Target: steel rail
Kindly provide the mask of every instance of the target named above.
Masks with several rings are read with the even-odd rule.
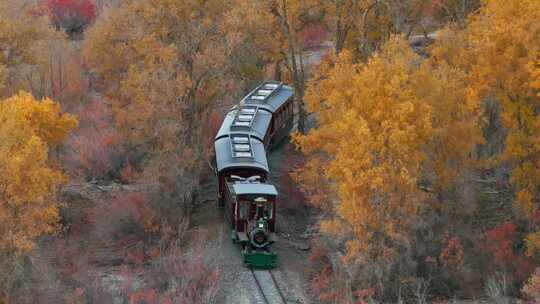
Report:
[[[260,294],[261,294],[266,304],[270,304],[270,303],[267,298],[261,285],[258,278],[257,277],[253,268],[250,268],[251,273],[254,279]]]
[[[284,304],[287,304],[287,301],[281,289],[278,284],[272,271],[270,270],[268,270],[268,271],[270,275],[274,285],[275,285],[276,289],[278,292],[281,299]]]
[[[270,280],[267,278],[263,280],[268,282],[265,283],[268,285],[266,289],[271,288],[275,288],[279,296],[275,295],[275,292],[271,291],[269,294],[267,289],[266,292],[264,287],[263,289],[263,283],[260,278],[258,278],[256,271],[252,268],[250,268],[251,273],[255,280],[256,285],[259,292],[262,296],[265,304],[270,304],[278,302],[285,304],[289,303],[288,302],[285,297],[280,287],[279,286],[275,277],[271,270],[257,270],[257,272],[264,273],[268,273],[270,277]]]

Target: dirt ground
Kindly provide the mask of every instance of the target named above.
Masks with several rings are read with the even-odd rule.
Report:
[[[221,254],[219,264],[223,270],[223,280],[221,290],[218,298],[219,303],[234,303],[242,304],[263,303],[250,272],[243,264],[239,247],[231,242],[231,231],[223,216],[223,210],[216,207],[214,180],[208,182],[204,186],[204,197],[197,206],[192,219],[193,229],[204,231],[210,235],[214,235],[219,241]],[[274,271],[277,280],[289,303],[315,303],[310,297],[308,285],[310,269],[308,240],[303,237],[308,226],[309,218],[304,212],[293,213],[280,209],[278,204],[278,239],[274,246],[279,258],[278,265]],[[271,170],[271,176],[270,181],[280,188],[279,181],[283,170],[281,170],[286,142],[270,152],[269,163]],[[279,196],[281,201],[288,199],[287,197]]]

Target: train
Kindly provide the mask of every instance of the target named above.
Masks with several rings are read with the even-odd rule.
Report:
[[[293,126],[294,116],[293,105],[294,89],[278,81],[269,80],[264,82],[251,91],[227,113],[214,140],[215,156],[215,171],[217,178],[217,198],[218,206],[224,209],[224,215],[231,228],[231,239],[240,246],[245,265],[252,268],[267,269],[275,267],[277,260],[277,255],[271,245],[276,242],[276,210],[279,206],[277,187],[269,182],[270,171],[267,159],[267,152],[287,138]]]

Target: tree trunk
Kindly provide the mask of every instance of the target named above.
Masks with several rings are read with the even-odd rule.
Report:
[[[281,81],[281,64],[282,60],[278,60],[275,62],[274,73],[274,80],[279,81]]]
[[[303,98],[304,100],[304,93],[302,88],[301,90],[297,90],[296,95],[296,101],[298,109],[298,130],[301,134],[305,134],[306,132],[305,119],[306,121],[306,111],[305,113]]]

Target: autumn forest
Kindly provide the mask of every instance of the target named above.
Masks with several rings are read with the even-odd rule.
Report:
[[[0,0],[0,303],[255,303],[238,248],[231,244],[230,232],[216,203],[216,178],[213,171],[214,139],[227,112],[262,81],[274,79],[294,88],[294,128],[287,140],[269,153],[270,178],[279,190],[277,251],[279,256],[278,281],[287,286],[289,303],[360,304],[399,303],[540,303],[540,0]]]

